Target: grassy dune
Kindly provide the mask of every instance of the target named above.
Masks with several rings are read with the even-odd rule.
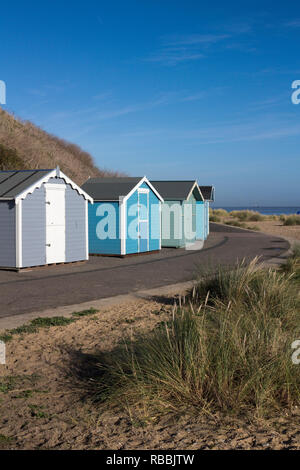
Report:
[[[239,415],[244,413],[261,417],[268,416],[275,412],[284,413],[300,403],[300,369],[291,362],[291,343],[300,337],[300,325],[299,316],[300,300],[299,291],[300,253],[296,252],[288,268],[282,272],[260,269],[256,259],[248,266],[240,263],[231,273],[221,269],[214,277],[199,281],[185,304],[174,308],[171,318],[150,333],[129,338],[107,355],[100,355],[97,361],[102,373],[96,387],[96,398],[103,402],[121,406],[150,419],[165,413],[182,413],[191,412],[212,414],[216,412]]]
[[[15,169],[23,169],[54,168],[58,165],[67,175],[79,184],[82,184],[88,177],[107,176],[114,175],[118,173],[97,168],[94,163],[92,156],[76,145],[61,139],[44,131],[30,122],[17,119],[12,115],[0,108],[0,171]]]
[[[281,222],[283,226],[293,226],[300,225],[300,215],[295,214],[291,215],[263,215],[256,211],[249,210],[231,211],[229,212],[223,209],[210,209],[210,221],[218,223],[224,223],[228,225],[259,230],[260,228],[252,225],[250,226],[246,223],[261,222],[265,222],[276,221]]]

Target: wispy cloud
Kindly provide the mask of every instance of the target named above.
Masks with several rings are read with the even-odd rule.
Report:
[[[285,23],[284,24],[285,27],[294,28],[299,28],[300,26],[300,19],[295,19],[290,21],[289,21]]]
[[[39,97],[44,97],[46,96],[46,92],[42,90],[38,89],[28,89],[27,92],[32,95]]]
[[[248,33],[251,31],[251,27],[247,24],[240,24],[228,26],[228,31],[223,31],[219,33],[199,34],[201,33],[174,35],[169,35],[161,37],[161,45],[160,49],[144,59],[144,61],[160,63],[167,66],[174,66],[180,63],[190,61],[196,61],[205,58],[210,51],[211,48],[218,45],[234,49],[242,48],[243,49],[248,46],[244,44],[240,45],[237,41],[231,42],[240,35]]]
[[[105,91],[107,92],[102,92],[93,96],[93,99],[98,101],[102,101],[112,97],[112,92],[110,91]]]
[[[110,120],[131,114],[155,108],[169,103],[175,100],[178,94],[175,92],[165,92],[150,100],[138,103],[121,106],[111,109],[104,109],[103,105],[99,109],[99,105],[85,108],[86,109],[63,110],[53,113],[47,117],[43,124],[46,128],[59,125],[65,128],[69,139],[74,137],[76,138],[90,133],[99,128],[102,121]]]
[[[230,34],[187,34],[189,35],[184,35],[166,36],[162,39],[165,46],[176,46],[199,45],[207,45],[214,44],[230,37]]]
[[[240,142],[248,142],[264,140],[272,140],[289,137],[300,136],[300,124],[295,124],[289,121],[281,121],[264,118],[266,119],[256,120],[245,122],[236,122],[221,124],[214,126],[191,130],[183,131],[179,133],[174,133],[174,138],[179,138],[191,140],[195,140],[199,143],[204,144],[214,144]]]
[[[208,93],[207,91],[203,91],[190,95],[188,95],[182,98],[180,101],[185,102],[197,101],[202,99],[206,97]]]
[[[165,65],[172,66],[176,65],[181,62],[198,60],[204,57],[204,54],[190,51],[186,48],[165,48],[160,52],[149,57],[145,59],[145,61],[152,62],[156,62],[161,63]]]
[[[194,144],[201,145],[206,145],[227,144],[245,142],[251,142],[271,140],[274,141],[278,139],[300,136],[300,124],[294,124],[291,118],[283,120],[278,120],[272,119],[266,115],[265,118],[256,119],[240,122],[241,121],[221,122],[216,125],[206,126],[201,126],[200,128],[188,129],[153,129],[146,131],[123,133],[119,135],[120,138],[125,137],[144,138],[148,136],[152,138],[157,135],[161,139],[171,141],[184,141],[184,145]]]

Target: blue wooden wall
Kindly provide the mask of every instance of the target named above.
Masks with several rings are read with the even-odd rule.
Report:
[[[149,251],[160,250],[160,208],[159,200],[155,193],[151,189],[145,181],[139,188],[149,189]],[[126,252],[128,254],[138,253],[137,220],[138,189],[136,190],[127,201],[127,205],[126,209],[127,219]],[[135,232],[134,236],[130,237],[128,236],[133,232]],[[129,227],[133,228],[131,231]]]
[[[89,204],[89,253],[94,254],[115,254],[117,255],[121,254],[120,232],[119,225],[119,202],[96,202],[93,204]],[[103,227],[104,221],[108,214],[108,211],[104,209],[108,209],[108,203],[114,212],[115,210],[115,227],[112,227],[117,237],[113,239],[110,238],[102,239],[99,238],[99,230]],[[105,230],[109,230],[107,226]]]

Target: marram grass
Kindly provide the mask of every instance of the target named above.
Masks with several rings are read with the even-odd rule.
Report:
[[[96,383],[96,396],[100,401],[118,405],[149,418],[165,413],[198,412],[208,413],[221,412],[233,414],[247,413],[262,417],[280,411],[287,411],[300,403],[300,366],[293,365],[291,345],[294,340],[300,338],[299,285],[292,280],[293,274],[280,273],[273,270],[261,270],[255,258],[248,266],[241,262],[231,273],[220,269],[219,273],[210,279],[199,280],[190,296],[188,304],[175,307],[169,319],[149,333],[131,337],[113,351],[98,358],[99,366],[102,372],[101,378]]]

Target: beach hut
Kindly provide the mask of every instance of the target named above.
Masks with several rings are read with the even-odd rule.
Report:
[[[207,238],[209,234],[209,207],[211,202],[214,202],[215,198],[215,190],[214,186],[204,186],[200,185],[200,189],[204,199],[204,239],[208,239]],[[199,209],[200,213],[203,209],[203,208],[199,206]],[[201,227],[203,226],[202,224]]]
[[[88,259],[88,202],[93,203],[92,198],[57,168],[52,170],[0,171],[0,267],[14,269],[59,263],[75,262]]]
[[[194,243],[197,238],[197,220],[196,205],[198,201],[204,204],[203,197],[196,181],[155,181],[151,180],[152,185],[157,189],[164,199],[164,203],[162,207],[162,247],[177,247],[175,248],[185,247]]]
[[[161,205],[163,199],[158,191],[153,186],[146,177],[117,177],[113,178],[89,178],[82,187],[94,200],[94,204],[89,206],[89,238],[90,254],[123,256],[156,251],[161,249]]]

